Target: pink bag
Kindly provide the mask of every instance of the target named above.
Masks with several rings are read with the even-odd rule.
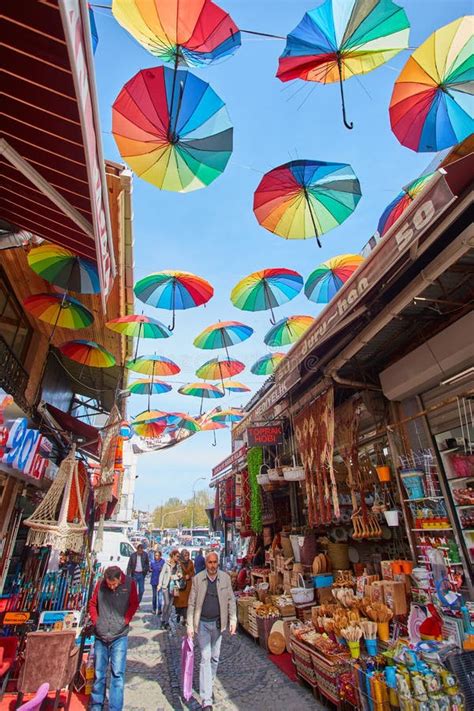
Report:
[[[181,653],[181,679],[182,691],[185,701],[189,701],[192,695],[193,683],[194,650],[193,640],[186,635],[183,639]]]

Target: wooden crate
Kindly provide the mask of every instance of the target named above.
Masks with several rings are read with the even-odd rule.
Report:
[[[238,621],[244,629],[248,631],[249,623],[249,611],[250,607],[254,604],[256,598],[242,598],[237,600],[237,615]]]
[[[316,676],[311,658],[311,654],[308,645],[296,639],[290,633],[290,647],[292,656],[292,660],[296,668],[296,671],[298,675],[314,688],[317,688],[317,683]]]
[[[251,606],[249,606],[248,613],[248,630],[247,628],[248,633],[252,635],[254,638],[258,638],[258,631],[256,611],[257,607],[263,603],[256,602]]]

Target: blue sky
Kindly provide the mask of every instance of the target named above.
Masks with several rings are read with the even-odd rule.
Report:
[[[388,110],[393,84],[410,53],[404,52],[376,71],[345,83],[347,114],[355,129],[348,131],[342,124],[338,86],[300,82],[282,83],[275,77],[278,59],[285,42],[244,35],[241,49],[232,57],[219,64],[193,71],[212,86],[226,103],[234,129],[234,151],[225,173],[207,188],[187,194],[166,193],[135,177],[133,185],[135,252],[135,280],[161,269],[180,269],[193,272],[211,281],[216,293],[207,306],[178,313],[176,330],[170,339],[141,342],[139,353],[158,352],[178,362],[183,372],[169,380],[177,385],[171,393],[153,397],[152,407],[198,413],[199,400],[175,393],[181,383],[196,380],[194,372],[201,363],[222,352],[197,350],[191,342],[203,328],[220,319],[245,321],[256,330],[251,339],[233,348],[230,355],[245,362],[249,368],[237,378],[256,390],[265,380],[250,374],[249,366],[267,350],[262,339],[270,325],[266,312],[247,313],[234,308],[229,299],[231,287],[242,277],[258,269],[282,266],[298,270],[305,279],[320,262],[341,253],[358,252],[375,230],[380,213],[405,183],[419,175],[432,160],[433,154],[418,155],[400,145],[390,129]],[[343,225],[322,237],[322,250],[314,240],[285,241],[259,226],[252,212],[253,194],[264,172],[295,158],[350,163],[361,183],[362,198],[354,214]],[[209,478],[212,467],[230,452],[230,435],[224,430],[217,433],[218,446],[211,447],[212,433],[200,433],[172,449],[139,457],[136,506],[151,509],[171,496],[190,497],[193,481],[199,477]],[[138,70],[160,64],[117,24],[110,11],[94,9],[100,40],[95,58],[105,157],[122,162],[111,133],[111,105],[122,87]],[[222,5],[229,11],[239,27],[284,36],[296,26],[306,11],[319,4],[316,0],[223,0]],[[466,0],[400,0],[411,22],[410,47],[417,47],[437,28],[469,12],[472,4]],[[301,295],[276,311],[278,317],[294,314],[318,315],[320,308]],[[129,398],[129,414],[133,416],[146,408],[146,397]],[[168,324],[168,312],[144,306],[145,312]],[[237,406],[245,403],[246,397],[235,395],[216,402]],[[137,301],[136,309],[139,314],[144,305]]]

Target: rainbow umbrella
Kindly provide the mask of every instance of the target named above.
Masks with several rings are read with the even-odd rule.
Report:
[[[231,302],[239,309],[250,311],[271,310],[271,324],[276,323],[273,309],[295,298],[301,290],[303,285],[303,279],[298,272],[284,268],[271,268],[254,272],[238,282],[231,292]]]
[[[127,388],[132,394],[139,394],[143,395],[162,394],[171,391],[173,386],[161,380],[145,379],[138,379],[128,385]]]
[[[148,409],[141,412],[132,420],[132,424],[143,424],[149,422],[154,422],[161,421],[166,424],[167,424],[169,413],[163,411],[157,410],[152,410]]]
[[[188,272],[173,270],[165,270],[147,276],[137,282],[134,288],[135,295],[143,302],[158,308],[172,310],[172,323],[168,330],[173,331],[175,324],[175,311],[188,309],[202,305],[208,302],[213,295],[214,290],[210,283],[204,279]]]
[[[223,382],[224,389],[230,392],[250,392],[251,388],[237,381],[228,380]]]
[[[23,301],[24,309],[37,318],[54,326],[49,338],[50,342],[53,337],[56,327],[78,330],[89,326],[93,323],[94,318],[91,312],[77,300],[66,294],[58,294],[40,293],[28,297]]]
[[[309,316],[303,316],[298,315],[284,318],[280,321],[268,331],[264,338],[264,342],[268,345],[278,347],[287,345],[297,342],[310,326],[311,326],[315,319]]]
[[[216,422],[229,424],[233,423],[238,422],[243,419],[244,416],[241,410],[236,408],[228,408],[210,415],[210,419]]]
[[[344,125],[350,130],[354,126],[346,120],[343,81],[353,76],[367,73],[377,68],[408,47],[410,26],[404,9],[389,0],[327,0],[318,7],[306,13],[296,28],[288,35],[286,47],[279,61],[278,77],[283,81],[298,79],[323,83],[339,82]]]
[[[59,246],[50,244],[43,244],[31,249],[27,257],[28,263],[31,269],[45,280],[68,291],[86,294],[100,293],[100,285],[97,267],[92,261],[78,256],[69,250]]]
[[[194,418],[184,413],[177,412],[168,413],[168,428],[170,432],[175,432],[180,429],[184,429],[193,432],[197,432],[201,430],[200,425],[196,418]]]
[[[98,368],[106,368],[114,366],[116,363],[114,356],[102,346],[95,342],[82,339],[68,341],[58,347],[59,351],[71,360],[86,366]]]
[[[139,357],[127,361],[126,366],[129,369],[144,375],[152,376],[156,375],[161,376],[167,376],[174,375],[180,372],[179,366],[171,360],[163,356],[157,355],[147,355],[145,356],[137,356]]]
[[[112,131],[121,155],[125,161],[138,176],[162,189],[177,192],[187,192],[206,187],[223,172],[232,152],[233,130],[224,103],[207,83],[185,71],[174,71],[164,66],[140,71],[123,87],[112,107]]]
[[[408,60],[395,83],[389,109],[392,130],[401,144],[417,152],[428,152],[439,151],[461,142],[474,131],[473,100],[474,87],[473,34],[474,16],[464,16],[437,30],[421,45],[416,49]]]
[[[254,194],[254,213],[259,223],[269,231],[287,239],[303,239],[316,237],[318,245],[321,246],[319,236],[326,233],[344,222],[356,208],[361,196],[360,184],[351,167],[347,164],[307,160],[295,160],[277,167],[264,175]]]
[[[159,321],[151,317],[143,315],[129,315],[117,318],[107,321],[105,325],[111,330],[126,336],[131,337],[151,339],[166,338],[170,336],[167,328]]]
[[[137,422],[133,421],[131,423],[134,430],[139,436],[146,438],[156,438],[161,436],[166,430],[166,424],[162,419],[157,421]]]
[[[205,363],[196,370],[197,377],[206,380],[220,380],[223,385],[224,379],[237,375],[245,369],[244,363],[233,359],[224,359],[214,358]]]
[[[239,322],[232,321],[219,322],[210,326],[205,329],[195,338],[193,343],[195,347],[203,349],[213,349],[224,348],[226,353],[227,359],[230,360],[228,352],[228,347],[235,345],[247,339],[254,333],[251,327]]]
[[[234,53],[241,44],[241,36],[238,28],[228,13],[209,0],[194,0],[190,2],[183,2],[179,0],[167,0],[140,2],[140,0],[113,0],[112,11],[115,18],[145,49],[165,62],[194,67],[204,66]]]
[[[223,422],[219,422],[207,419],[200,419],[199,422],[202,431],[213,431],[213,439],[212,446],[217,446],[216,430],[223,429],[227,429],[227,425]]]
[[[435,174],[434,171],[418,178],[407,185],[402,190],[392,202],[386,207],[379,220],[377,230],[381,238],[399,218],[412,202],[425,188]]]
[[[347,254],[334,257],[324,262],[315,269],[309,276],[305,285],[305,294],[308,299],[316,303],[328,303],[332,298],[357,269],[364,260],[362,256],[351,254]]]
[[[178,392],[183,395],[198,397],[201,399],[200,414],[202,414],[203,399],[215,399],[224,397],[225,392],[213,385],[206,383],[190,383],[179,388]]]
[[[251,367],[251,372],[254,374],[267,376],[273,374],[278,364],[282,361],[286,354],[284,353],[275,352],[273,353],[266,354],[258,359]]]

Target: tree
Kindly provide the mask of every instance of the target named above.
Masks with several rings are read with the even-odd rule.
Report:
[[[183,527],[190,528],[193,515],[193,497],[184,501],[176,497],[172,497],[166,501],[163,505],[155,508],[152,515],[153,526],[156,528],[162,528],[162,522],[165,529]],[[195,527],[203,527],[208,525],[208,518],[205,509],[212,504],[212,496],[208,490],[201,490],[195,492],[194,511],[194,523]]]

